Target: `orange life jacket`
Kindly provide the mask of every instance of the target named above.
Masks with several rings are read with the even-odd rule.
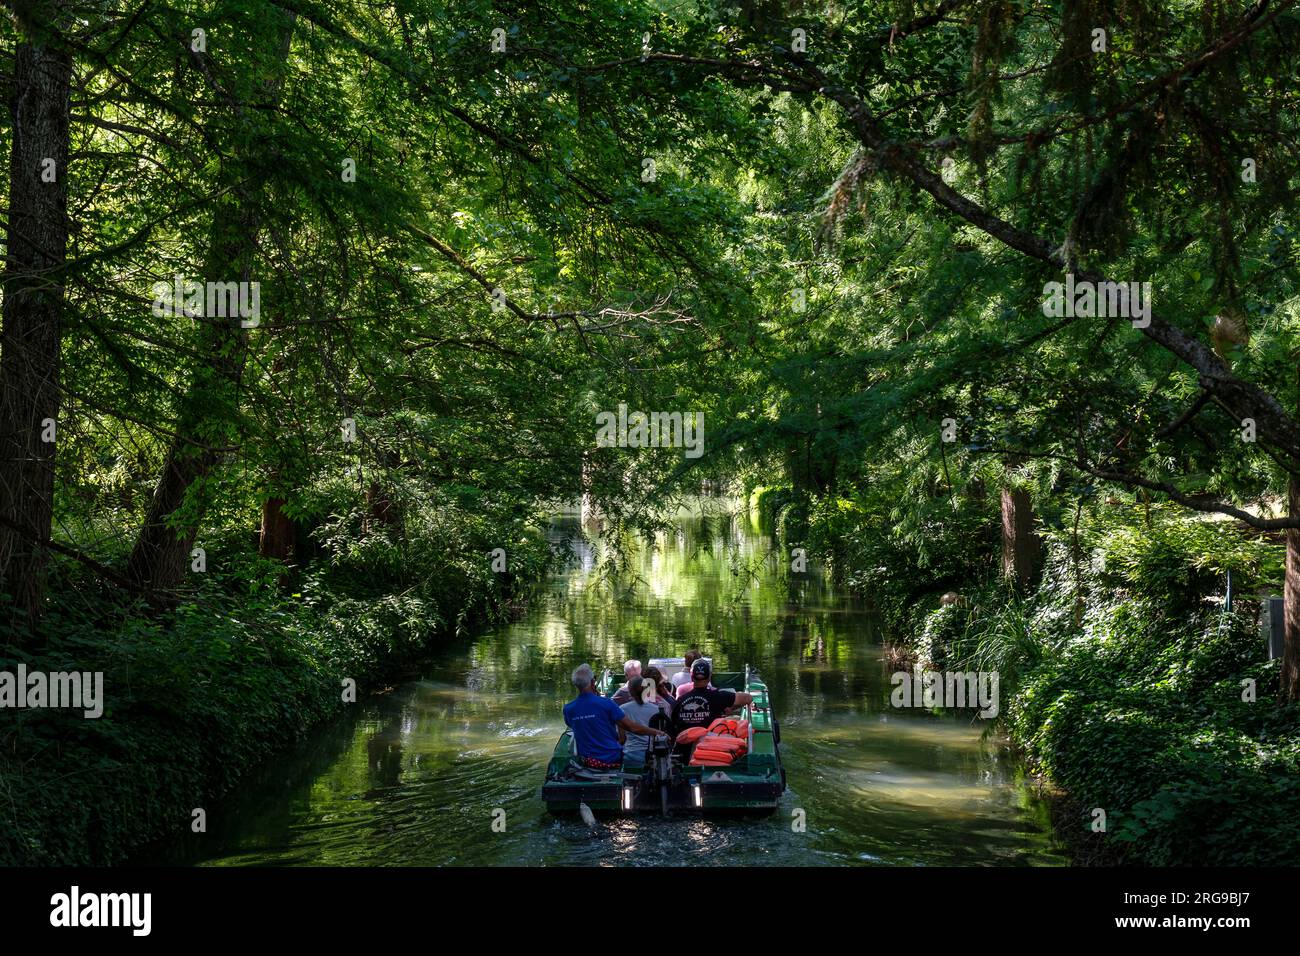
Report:
[[[714,735],[708,735],[701,739],[696,746],[696,754],[703,750],[712,751],[720,751],[736,755],[744,754],[747,750],[747,742],[733,737]]]
[[[731,764],[734,759],[733,755],[720,751],[702,751],[697,749],[690,762],[689,766],[726,766]]]
[[[701,727],[689,727],[679,733],[675,739],[675,743],[683,745],[697,742],[708,733],[707,728]]]
[[[747,739],[749,732],[749,722],[743,719],[731,718],[718,718],[711,723],[708,729],[710,734],[731,736],[740,739]]]

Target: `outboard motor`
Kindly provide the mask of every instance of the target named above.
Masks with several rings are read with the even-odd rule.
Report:
[[[666,816],[669,812],[669,791],[672,774],[672,760],[673,742],[667,737],[653,737],[650,742],[649,752],[651,772],[648,776],[648,783],[658,791],[662,813]],[[655,729],[668,730],[669,720],[660,714],[651,718],[650,725]]]

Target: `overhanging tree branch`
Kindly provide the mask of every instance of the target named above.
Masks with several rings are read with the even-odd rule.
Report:
[[[1172,484],[1127,472],[1098,467],[1089,463],[1083,458],[1054,453],[1005,448],[981,449],[977,454],[1020,457],[1027,459],[1055,460],[1066,463],[1091,476],[1104,480],[1161,493],[1180,505],[1199,512],[1221,514],[1237,519],[1250,526],[1265,531],[1278,531],[1295,528],[1300,529],[1300,514],[1276,518],[1262,518],[1227,502],[1199,498],[1185,493]]]
[[[856,138],[876,156],[881,166],[925,191],[942,207],[1003,244],[1056,269],[1069,269],[1063,247],[1048,239],[1012,224],[952,188],[917,158],[915,151],[888,138],[860,97],[831,81],[822,70],[802,56],[790,54],[791,67],[779,67],[755,59],[733,60],[653,52],[647,56],[576,68],[596,72],[633,64],[664,63],[710,71],[743,85],[764,85],[832,100],[842,109]],[[1200,385],[1237,418],[1254,418],[1258,436],[1289,459],[1288,470],[1300,470],[1300,425],[1275,396],[1259,386],[1238,378],[1205,342],[1153,312],[1141,333],[1192,367],[1198,374]],[[1197,56],[1170,75],[1181,77],[1197,74],[1209,60],[1237,47],[1260,26],[1258,19],[1269,0],[1260,0],[1248,16],[1250,27],[1233,33],[1231,40]],[[1103,274],[1088,270],[1077,273],[1078,279],[1098,284],[1108,281]],[[1272,16],[1293,5],[1287,0]]]

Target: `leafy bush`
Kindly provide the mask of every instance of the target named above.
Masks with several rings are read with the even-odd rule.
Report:
[[[935,593],[951,573],[945,559],[978,542],[978,535],[948,528],[929,573],[903,546],[904,536],[861,513],[857,529],[837,527],[822,505],[820,527],[833,528],[854,544],[844,560],[856,563],[848,577],[879,596],[890,628],[925,667],[999,672],[1006,729],[1031,766],[1052,778],[1089,815],[1076,823],[1082,832],[1092,822],[1091,807],[1107,811],[1107,845],[1117,858],[1150,865],[1260,865],[1300,861],[1300,707],[1278,705],[1278,662],[1269,662],[1255,623],[1255,606],[1239,596],[1280,582],[1282,547],[1223,524],[1153,507],[1149,527],[1143,514],[1111,509],[1073,526],[1046,530],[1045,564],[1037,591],[1021,599],[1007,588],[987,561],[982,574],[966,582],[960,604],[936,607]],[[1221,598],[1230,569],[1239,595],[1232,614],[1210,599]],[[1254,680],[1256,700],[1243,702],[1243,681]]]
[[[965,593],[973,582],[986,580],[991,572],[994,541],[988,504],[978,500],[960,500],[956,508],[946,499],[918,509],[909,509],[906,516],[886,511],[894,505],[870,495],[854,498],[826,497],[815,502],[810,521],[809,546],[814,553],[827,555],[835,573],[850,589],[873,595],[887,628],[895,634],[919,634],[926,626],[925,617],[942,592],[952,589]],[[890,520],[882,520],[882,510],[890,514]]]
[[[101,718],[87,721],[77,712],[21,709],[0,736],[0,865],[111,864],[122,860],[143,843],[189,826],[191,812],[228,792],[255,764],[304,736],[314,725],[343,709],[341,679],[353,678],[360,690],[428,649],[436,637],[511,600],[512,583],[488,572],[486,540],[509,542],[512,582],[538,576],[549,558],[543,539],[500,520],[494,533],[481,515],[467,515],[449,506],[427,521],[414,512],[401,537],[381,532],[327,537],[327,556],[278,583],[286,568],[213,539],[222,556],[183,604],[164,612],[124,604],[73,568],[57,563],[46,622],[50,640],[37,655],[0,647],[0,668],[12,670],[21,658],[32,670],[103,670],[106,706]]]
[[[1082,534],[1095,542],[1096,585],[1101,589],[1121,591],[1149,599],[1171,608],[1193,607],[1206,595],[1222,593],[1226,571],[1233,572],[1239,591],[1253,588],[1264,582],[1281,580],[1283,549],[1261,538],[1245,536],[1227,522],[1199,520],[1153,507],[1153,521],[1147,526],[1134,520],[1121,524],[1092,521]]]
[[[1100,639],[1078,641],[1028,675],[1012,701],[1009,717],[1011,733],[1032,761],[1085,806],[1106,809],[1110,836],[1137,862],[1152,864],[1274,864],[1300,860],[1300,747],[1300,708],[1276,705],[1277,664],[1266,662],[1261,640],[1249,618],[1213,614],[1191,617],[1178,629],[1135,615],[1116,617],[1113,631]],[[1255,679],[1257,700],[1242,701],[1242,680]],[[1268,834],[1268,839],[1250,840],[1241,834]]]

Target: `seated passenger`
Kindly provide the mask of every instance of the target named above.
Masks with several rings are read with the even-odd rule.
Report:
[[[653,717],[662,712],[657,701],[654,685],[648,677],[634,677],[628,683],[628,690],[632,699],[621,705],[621,710],[626,716],[639,723],[648,726]],[[624,738],[623,755],[625,761],[630,764],[644,764],[649,742],[649,736],[620,730],[620,737]]]
[[[626,682],[622,685],[611,695],[611,699],[617,704],[621,705],[631,700],[631,695],[628,690],[628,684],[633,678],[641,676],[641,662],[634,659],[626,662],[624,666]]]
[[[661,736],[660,732],[632,719],[611,699],[603,697],[596,689],[594,675],[589,665],[582,664],[572,672],[572,682],[578,691],[577,697],[562,708],[565,724],[572,729],[574,752],[580,763],[592,769],[617,769],[622,766],[623,752],[617,727],[626,732],[646,736]]]
[[[672,685],[667,682],[657,667],[650,667],[645,670],[643,678],[649,685],[653,692],[646,695],[646,700],[654,698],[663,712],[670,717],[675,695]]]
[[[700,659],[701,653],[696,649],[692,648],[687,651],[684,656],[684,665],[682,670],[672,676],[671,681],[675,690],[685,686],[689,687],[692,683],[691,670],[694,661]]]
[[[678,692],[673,711],[673,726],[678,732],[690,727],[707,726],[732,708],[752,703],[753,697],[748,693],[714,688],[710,685],[711,667],[710,662],[702,658],[694,662],[692,668],[693,687],[683,687]]]

